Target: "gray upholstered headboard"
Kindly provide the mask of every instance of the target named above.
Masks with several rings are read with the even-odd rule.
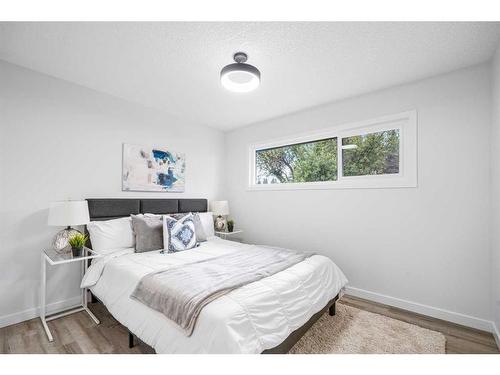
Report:
[[[207,199],[121,199],[109,198],[100,199],[87,199],[88,203],[90,219],[92,221],[99,221],[106,220],[128,216],[132,214],[148,213],[159,214],[165,214],[191,212],[207,212],[208,204]]]

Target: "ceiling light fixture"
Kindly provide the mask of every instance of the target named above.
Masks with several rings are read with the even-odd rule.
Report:
[[[246,53],[238,52],[233,55],[235,63],[227,65],[221,70],[220,75],[221,84],[230,91],[242,93],[249,92],[257,88],[260,83],[260,71],[254,66],[245,63],[248,57]]]

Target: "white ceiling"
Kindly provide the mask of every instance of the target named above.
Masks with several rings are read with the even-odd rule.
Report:
[[[160,109],[188,121],[227,130],[335,100],[446,72],[488,60],[492,55],[500,39],[500,23],[281,23],[172,23],[111,23],[0,23],[0,59],[4,60],[135,102]],[[244,50],[249,56],[248,62],[258,67],[262,75],[262,85],[253,93],[237,94],[226,91],[220,86],[219,73],[221,68],[232,61],[232,54]]]

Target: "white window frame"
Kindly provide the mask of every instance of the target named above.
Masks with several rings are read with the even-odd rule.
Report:
[[[249,181],[248,190],[253,191],[282,190],[315,189],[375,188],[410,188],[417,187],[417,111],[414,110],[353,123],[344,124],[320,131],[279,139],[269,142],[250,145],[249,150]],[[256,152],[260,150],[322,140],[329,138],[337,138],[337,157],[338,169],[336,181],[329,181],[294,183],[268,184],[255,184],[256,167],[255,162]],[[399,129],[399,173],[393,174],[354,176],[342,176],[343,163],[342,158],[342,138],[384,131]]]

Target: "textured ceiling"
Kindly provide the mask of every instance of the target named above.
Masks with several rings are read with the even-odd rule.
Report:
[[[4,60],[135,102],[160,109],[188,121],[227,130],[335,100],[446,72],[485,61],[491,57],[500,38],[500,23],[287,23],[118,23],[105,23],[0,23],[0,59]],[[249,62],[262,70],[262,84],[258,90],[245,94],[230,93],[222,88],[219,79],[220,68],[232,61],[233,53],[241,50],[249,55]]]

